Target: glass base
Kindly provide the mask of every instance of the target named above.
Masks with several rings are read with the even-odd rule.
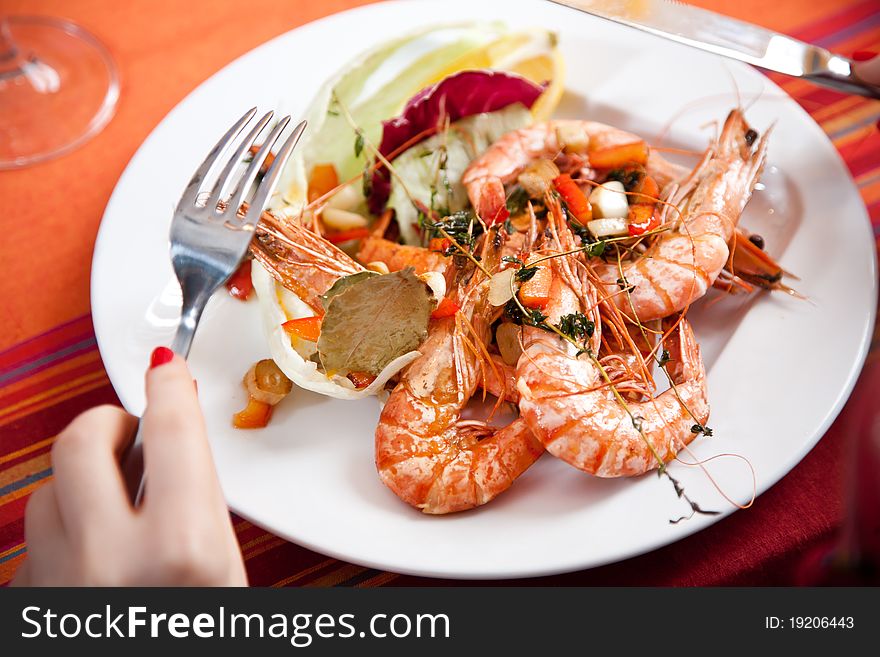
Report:
[[[103,129],[113,116],[119,95],[119,81],[115,65],[108,51],[95,37],[74,23],[48,17],[10,16],[0,19],[0,155],[0,169],[11,169],[44,161],[75,149]]]

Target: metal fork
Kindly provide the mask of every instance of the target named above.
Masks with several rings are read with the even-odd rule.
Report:
[[[246,253],[258,222],[284,166],[306,125],[306,121],[301,122],[284,142],[256,189],[245,213],[240,211],[262,166],[274,144],[290,122],[289,115],[279,121],[253,157],[245,172],[235,178],[244,157],[273,116],[273,112],[266,113],[235,148],[207,195],[202,190],[202,186],[215,163],[255,115],[257,108],[252,108],[232,126],[210,152],[191,178],[175,210],[170,231],[170,250],[172,265],[181,287],[183,300],[180,321],[170,349],[187,358],[199,320],[210,296],[236,270]],[[131,500],[135,506],[139,505],[144,489],[141,423],[135,437],[122,460],[123,477]]]

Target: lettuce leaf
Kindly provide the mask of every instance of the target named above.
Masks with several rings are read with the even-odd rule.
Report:
[[[447,72],[452,63],[508,32],[504,25],[493,23],[468,23],[426,28],[381,44],[350,62],[322,86],[305,112],[308,128],[303,141],[291,157],[281,177],[278,196],[273,200],[272,209],[294,215],[305,203],[308,171],[316,164],[329,163],[335,166],[342,181],[360,173],[365,164],[365,157],[354,155],[355,133],[333,101],[334,95],[343,103],[371,143],[378,144],[382,133],[382,121],[398,114],[412,96]]]
[[[486,148],[506,133],[531,124],[532,117],[528,109],[519,102],[498,111],[479,114],[457,121],[454,129],[435,135],[405,151],[391,163],[404,184],[395,178],[390,181],[389,207],[394,209],[403,241],[408,244],[419,244],[418,213],[411,200],[420,201],[424,206],[445,215],[465,209],[469,203],[467,193],[461,182],[462,174],[472,160],[484,152]]]
[[[520,76],[497,71],[475,70],[465,71],[449,76],[438,83],[421,91],[407,103],[401,115],[382,124],[382,140],[378,151],[387,158],[409,142],[427,137],[443,129],[446,121],[455,122],[470,116],[497,111],[516,102],[530,109],[545,88]],[[389,184],[391,176],[387,169],[381,168],[374,173],[368,201],[371,212],[378,215],[386,205],[390,191]]]

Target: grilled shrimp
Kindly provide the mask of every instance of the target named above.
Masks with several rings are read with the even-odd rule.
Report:
[[[432,322],[428,336],[421,348],[422,355],[407,368],[383,408],[375,435],[376,463],[380,478],[401,499],[426,513],[441,514],[470,509],[486,503],[507,489],[543,453],[543,448],[521,418],[502,428],[462,418],[462,412],[480,382],[481,367],[487,367],[485,357],[482,365],[478,353],[485,350],[491,331],[492,310],[488,302],[488,283],[477,271],[470,281],[453,286],[453,296],[460,309],[456,315]],[[485,253],[491,240],[486,239],[483,262],[488,262]]]
[[[516,386],[516,373],[515,366],[508,365],[498,354],[488,354],[491,364],[484,373],[486,377],[480,383],[481,387],[490,394],[503,399],[514,404],[518,403],[519,399],[519,395]]]
[[[697,435],[691,429],[696,425],[704,426],[709,414],[704,370],[698,345],[686,320],[681,319],[667,342],[670,359],[667,370],[675,386],[648,401],[622,403],[610,392],[597,361],[587,353],[577,356],[575,348],[547,331],[532,327],[524,328],[524,353],[517,366],[521,416],[550,453],[583,471],[603,477],[633,476],[646,472],[670,460]],[[552,300],[546,311],[551,322],[557,322],[561,316],[584,310],[576,296],[560,276],[555,276]]]
[[[296,221],[283,220],[268,212],[264,212],[258,225],[250,249],[256,260],[280,283],[295,294],[317,314],[323,314],[323,307],[320,299],[339,278],[364,271],[364,267],[334,245]]]
[[[670,360],[666,367],[673,386],[656,397],[641,401],[648,390],[638,384],[627,388],[616,381],[612,389],[609,359],[620,359],[625,350],[614,350],[601,358],[603,322],[612,329],[616,309],[600,301],[594,272],[581,258],[570,253],[574,239],[557,203],[548,198],[549,220],[545,249],[570,255],[550,259],[553,269],[549,304],[544,310],[547,324],[560,326],[564,316],[582,313],[593,322],[594,329],[588,340],[579,348],[543,328],[528,326],[523,327],[523,353],[517,364],[516,373],[521,417],[550,453],[583,471],[605,477],[631,476],[641,474],[673,458],[681,448],[697,435],[692,430],[695,425],[703,426],[708,418],[705,374],[699,350],[687,321],[683,317],[675,325],[669,319],[662,328],[672,334],[664,341]]]
[[[728,116],[717,142],[711,145],[698,165],[667,200],[678,212],[665,211],[673,229],[658,237],[645,253],[633,260],[596,266],[597,272],[616,303],[623,313],[636,316],[641,322],[662,318],[682,309],[705,294],[722,271],[730,255],[729,243],[734,235],[738,221],[765,163],[767,147],[767,132],[756,143],[757,133],[748,126],[740,110],[733,110]],[[629,294],[619,294],[621,280],[630,288]]]
[[[562,152],[565,146],[560,139],[561,134],[578,134],[587,139],[591,150],[609,148],[619,145],[642,141],[639,136],[598,122],[579,120],[551,120],[508,133],[498,140],[465,170],[462,179],[472,206],[482,219],[490,224],[505,219],[505,194],[504,185],[511,183],[534,160],[541,158],[553,159]],[[682,177],[687,171],[667,161],[658,154],[650,151],[646,169],[661,187]]]

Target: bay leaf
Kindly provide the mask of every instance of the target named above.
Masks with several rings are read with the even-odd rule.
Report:
[[[364,277],[347,285],[329,299],[317,347],[324,371],[344,375],[350,372],[366,372],[377,376],[390,361],[417,348],[427,335],[428,322],[433,306],[433,300],[429,289],[415,274],[411,267],[394,273]]]
[[[368,278],[379,275],[378,273],[368,270],[367,270],[339,278],[327,291],[321,298],[322,304],[326,312],[332,298],[346,290],[350,287]]]

